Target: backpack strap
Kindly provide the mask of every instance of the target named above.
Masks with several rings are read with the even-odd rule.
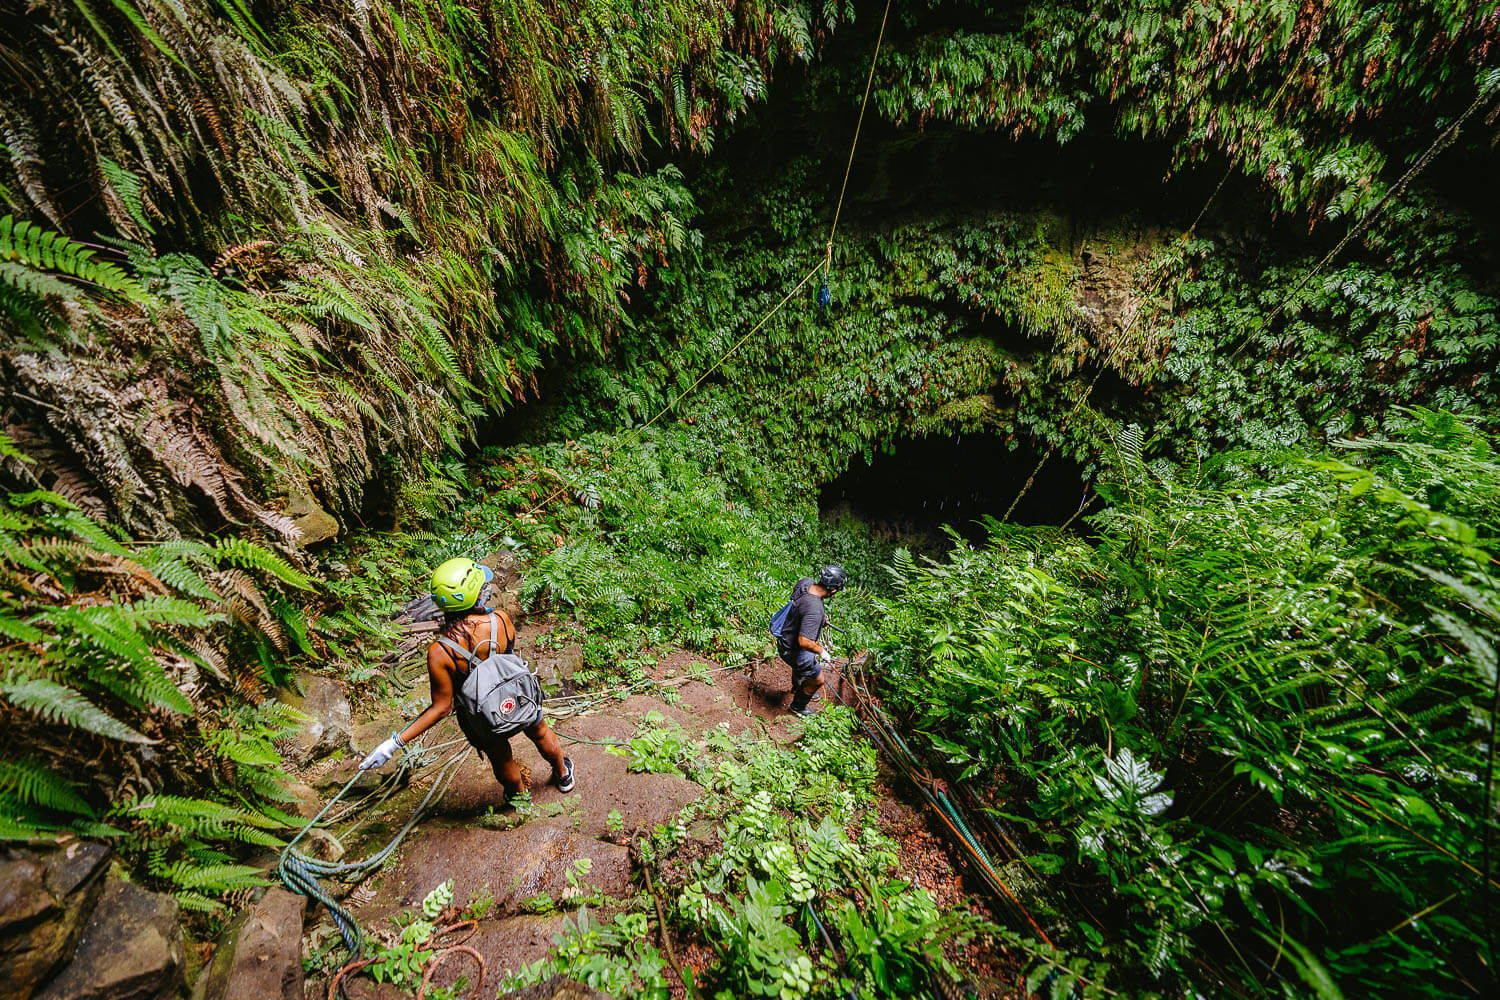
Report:
[[[502,651],[498,644],[500,615],[493,611],[488,612],[490,628],[488,654],[493,655],[498,652],[513,653],[516,636],[513,626],[507,627],[507,645]],[[441,637],[438,642],[455,654],[460,654],[473,667],[477,667],[481,661],[477,654],[477,650],[471,651],[455,641]],[[453,657],[455,666],[459,665],[458,655]],[[481,646],[486,640],[481,639],[475,646]]]
[[[459,663],[459,655],[467,660],[471,668],[479,665],[479,661],[472,652],[456,642],[447,638],[439,638],[438,642],[450,651],[450,654],[453,658],[456,667]]]

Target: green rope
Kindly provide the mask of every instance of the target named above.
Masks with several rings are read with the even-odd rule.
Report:
[[[334,863],[311,858],[295,849],[313,828],[337,823],[358,810],[365,813],[345,835],[361,827],[373,809],[389,799],[411,773],[434,764],[441,750],[467,741],[461,736],[428,748],[416,743],[401,756],[397,769],[382,780],[381,784],[330,818],[329,813],[350,791],[363,772],[357,772],[292,839],[280,854],[276,873],[289,890],[305,896],[327,908],[349,952],[351,963],[364,956],[364,935],[355,916],[321,885],[323,879],[335,879],[348,883],[358,882],[374,872],[387,860],[451,780],[460,762],[470,753],[467,747],[444,762],[432,787],[395,836],[381,850],[358,862]],[[589,699],[579,696],[551,699],[547,702],[568,701],[556,714],[571,719],[625,693],[647,685],[663,686],[667,683],[648,678]],[[616,744],[559,735],[572,742],[608,746]],[[722,666],[708,672],[714,673],[735,668]],[[685,675],[680,682],[694,680],[693,675]]]
[[[356,917],[322,886],[321,879],[332,878],[351,883],[359,881],[375,871],[387,860],[445,787],[469,752],[467,748],[450,757],[442,766],[439,775],[426,795],[394,837],[379,851],[360,861],[343,863],[327,862],[308,857],[296,849],[297,845],[351,789],[363,772],[357,772],[302,829],[284,849],[279,859],[277,873],[282,882],[292,891],[312,899],[327,908],[350,954],[349,961],[358,961],[364,954],[364,936]],[[421,758],[432,750],[420,749],[403,755],[397,774],[406,773],[428,765]]]

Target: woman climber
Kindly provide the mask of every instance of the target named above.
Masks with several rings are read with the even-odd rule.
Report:
[[[493,579],[493,571],[466,558],[454,558],[440,565],[432,576],[432,598],[444,614],[437,640],[430,645],[427,656],[432,704],[400,734],[394,733],[363,760],[360,770],[383,766],[400,749],[456,709],[461,730],[477,751],[489,757],[495,776],[504,788],[506,802],[522,791],[522,769],[512,756],[509,737],[523,731],[553,768],[551,782],[566,794],[574,788],[573,762],[564,755],[560,742],[543,717],[542,694],[535,676],[513,652],[517,630],[506,614],[479,604],[484,587]]]

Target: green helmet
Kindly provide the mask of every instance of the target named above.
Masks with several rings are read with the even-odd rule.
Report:
[[[493,571],[468,558],[458,557],[444,562],[434,571],[431,585],[433,599],[442,610],[449,613],[466,610],[474,607],[478,601],[484,585],[493,579]]]

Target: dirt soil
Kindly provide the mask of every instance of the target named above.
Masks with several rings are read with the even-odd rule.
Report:
[[[518,824],[513,811],[500,811],[501,790],[486,761],[469,752],[439,802],[408,836],[384,869],[357,887],[338,887],[370,940],[392,940],[398,931],[391,918],[417,910],[429,890],[453,878],[455,906],[490,896],[495,904],[474,928],[457,934],[445,944],[462,942],[484,958],[486,997],[505,974],[546,956],[571,909],[566,897],[576,893],[567,879],[576,859],[587,858],[593,864],[582,881],[623,902],[644,889],[625,846],[631,833],[663,823],[703,792],[695,783],[673,775],[628,773],[625,759],[599,744],[624,743],[653,710],[698,734],[726,723],[734,735],[752,729],[772,738],[793,741],[800,733],[800,720],[786,711],[791,685],[790,669],[778,660],[757,664],[752,678],[684,651],[666,653],[651,672],[654,679],[676,686],[681,704],[669,704],[658,691],[608,701],[578,718],[554,718],[553,725],[575,766],[576,788],[566,796],[550,784],[550,767],[523,735],[511,742],[526,771],[537,814]],[[900,844],[904,873],[947,905],[967,897],[941,842],[910,806],[890,796],[880,806],[881,821]],[[430,767],[381,807],[368,813],[346,847],[346,860],[367,856],[398,831],[435,776]],[[356,746],[371,746],[404,723],[397,709],[387,706],[355,725]],[[414,993],[357,976],[344,980],[349,1000],[394,1000]],[[462,975],[474,986],[476,965],[470,956],[455,953],[434,973],[432,986],[450,986]],[[978,953],[964,957],[975,968],[985,996],[1024,996],[996,986],[1008,977]],[[332,938],[326,913],[317,913],[309,923],[305,954]],[[331,774],[302,776],[335,790],[354,765],[347,761]],[[712,957],[702,946],[680,941],[684,961],[699,967]],[[330,982],[326,975],[308,976],[307,1000],[327,998]],[[429,734],[428,745],[458,737],[457,725],[446,719]],[[545,894],[563,909],[536,915],[525,903]],[[685,677],[699,663],[712,671],[709,684]],[[606,917],[617,910],[607,905],[591,908]],[[609,819],[616,810],[624,824],[612,829]],[[426,699],[425,679],[411,697]]]

